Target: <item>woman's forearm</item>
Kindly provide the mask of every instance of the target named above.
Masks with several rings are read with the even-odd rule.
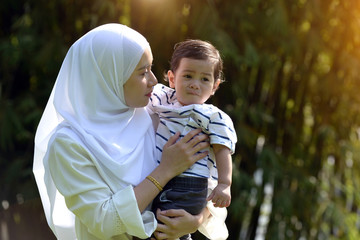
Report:
[[[145,178],[141,183],[134,188],[135,195],[138,205],[140,212],[143,212],[146,208],[157,195],[159,194],[160,190],[152,181],[147,178]],[[153,178],[158,182],[161,187],[164,187],[166,184],[173,176],[170,175],[166,173],[166,169],[162,169],[162,165],[160,165],[149,175]]]

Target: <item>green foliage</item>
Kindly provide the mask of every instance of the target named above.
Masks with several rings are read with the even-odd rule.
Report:
[[[0,136],[0,199],[15,200],[18,193],[30,196],[36,194],[31,172],[34,133],[66,51],[75,40],[92,28],[106,22],[119,22],[127,24],[144,34],[151,44],[154,55],[154,71],[160,82],[163,72],[167,70],[174,43],[189,38],[198,38],[210,41],[219,48],[224,58],[226,80],[211,101],[227,112],[233,118],[239,139],[235,155],[231,205],[227,222],[231,239],[254,239],[266,214],[262,208],[271,195],[271,211],[263,233],[269,239],[359,239],[360,217],[358,211],[360,197],[358,192],[360,171],[359,113],[360,97],[357,86],[359,86],[360,34],[359,27],[360,5],[356,0],[343,1],[333,0],[325,1],[303,0],[290,1],[280,0],[216,0],[200,1],[178,0],[168,1],[160,0],[58,1],[5,0],[1,7],[0,36]],[[273,194],[266,193],[265,188],[269,184],[273,186]]]

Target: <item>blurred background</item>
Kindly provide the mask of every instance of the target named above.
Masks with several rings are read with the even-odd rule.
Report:
[[[33,239],[55,239],[46,224],[32,172],[33,143],[35,131],[64,57],[71,44],[89,30],[104,23],[115,22],[126,24],[143,34],[150,42],[154,56],[154,72],[161,83],[163,74],[169,67],[168,63],[175,43],[188,38],[197,38],[210,41],[220,50],[224,58],[226,79],[210,102],[220,107],[232,117],[239,139],[233,161],[234,167],[231,205],[228,209],[227,225],[230,233],[229,239],[268,239],[272,240],[293,239],[305,240],[318,239],[360,239],[359,179],[360,147],[360,90],[360,0],[225,0],[21,0],[2,0],[0,6],[0,228],[2,240]],[[203,239],[202,235],[196,234],[195,239]]]

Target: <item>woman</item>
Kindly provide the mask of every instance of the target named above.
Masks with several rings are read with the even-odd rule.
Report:
[[[35,139],[34,171],[48,223],[58,239],[130,239],[134,236],[147,239],[153,232],[158,239],[173,239],[196,230],[202,223],[208,223],[217,218],[211,217],[207,209],[197,216],[192,216],[181,210],[170,210],[157,213],[158,219],[165,224],[157,224],[153,213],[147,211],[147,207],[167,182],[207,154],[196,154],[207,146],[205,135],[198,135],[199,130],[194,130],[181,140],[176,142],[179,135],[175,134],[164,147],[162,162],[157,168],[154,158],[154,130],[151,119],[144,107],[148,103],[152,88],[158,82],[151,71],[152,57],[150,46],[144,37],[137,32],[123,25],[117,24],[106,24],[89,32],[72,45],[64,60],[38,128]]]

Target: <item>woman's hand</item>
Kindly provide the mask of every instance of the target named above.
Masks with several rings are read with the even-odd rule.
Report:
[[[172,175],[171,178],[178,175],[187,169],[191,166],[197,161],[205,157],[208,153],[207,151],[200,153],[198,152],[205,149],[209,146],[208,137],[206,134],[198,134],[202,131],[199,128],[190,132],[181,139],[177,141],[179,137],[179,132],[172,136],[167,143],[163,146],[162,159],[160,164],[166,172]]]
[[[204,217],[209,217],[209,212],[206,207],[203,212],[197,215],[192,215],[184,210],[182,209],[175,209],[167,210],[163,211],[157,210],[157,217],[159,221],[158,226],[154,234],[157,239],[176,239],[186,234],[195,232],[199,227],[203,221]]]
[[[164,145],[161,163],[150,174],[163,188],[167,183],[167,182],[187,169],[197,161],[203,158],[208,154],[207,152],[199,153],[199,152],[209,146],[207,134],[198,134],[202,131],[198,129],[191,131],[181,139],[177,141],[180,135],[178,132],[170,138],[168,142]],[[155,197],[159,193],[159,189],[151,182],[147,178],[134,188],[135,194],[140,212],[144,211],[148,205]]]

